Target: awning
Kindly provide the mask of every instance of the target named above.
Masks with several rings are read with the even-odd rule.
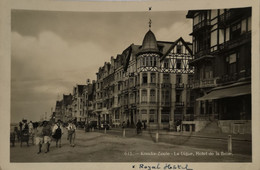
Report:
[[[219,89],[214,90],[200,98],[196,99],[197,101],[206,100],[218,99],[230,97],[234,97],[244,95],[251,94],[251,84],[246,84],[248,85],[244,85],[232,87]]]

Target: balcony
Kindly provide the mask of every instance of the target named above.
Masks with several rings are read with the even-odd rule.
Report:
[[[149,83],[150,86],[153,87],[157,86],[157,83]]]
[[[206,79],[195,81],[193,83],[193,89],[198,88],[203,88],[216,87],[217,85],[217,79],[215,78],[209,78],[211,79]]]
[[[237,73],[232,74],[220,76],[222,77],[216,82],[222,84],[229,83],[235,81],[237,81],[239,78]]]
[[[131,88],[132,92],[136,92],[137,90],[138,89],[134,86]]]
[[[194,115],[194,119],[197,120],[207,120],[211,121],[214,120],[218,120],[219,115],[217,114],[211,114],[207,115]]]
[[[124,107],[123,107],[125,111],[128,111],[129,109],[128,105],[124,105]]]
[[[232,9],[226,12],[219,16],[219,22],[218,20],[219,25],[221,28],[225,28],[229,25],[230,25],[231,22],[238,19],[242,17],[251,15],[251,9],[247,8],[241,8],[239,9]]]
[[[143,83],[140,85],[144,87],[145,85],[145,87],[148,86],[148,83]]]
[[[229,50],[230,50],[237,47],[242,45],[251,41],[251,31],[249,32],[245,32],[243,33],[238,37],[234,39],[228,41],[224,43],[219,45],[219,50],[222,52]]]
[[[194,114],[185,114],[187,115],[183,115],[183,120],[186,121],[194,121],[194,116],[195,118]]]
[[[197,24],[193,26],[193,33],[191,34],[193,34],[203,29],[207,29],[211,27],[210,20],[204,20],[202,21]]]
[[[184,102],[175,102],[175,107],[177,108],[184,107]]]
[[[161,85],[162,88],[170,88],[172,86],[170,85],[172,84],[163,82]]]
[[[183,90],[184,88],[184,83],[176,83],[175,86],[176,90]]]
[[[191,83],[187,84],[186,83],[186,88],[189,89],[191,89],[193,87]]]
[[[133,104],[130,104],[131,109],[135,109],[136,108],[136,104],[135,103],[131,103]]]

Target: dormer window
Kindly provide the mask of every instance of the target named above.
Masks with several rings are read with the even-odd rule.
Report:
[[[179,54],[183,53],[182,52],[182,46],[181,45],[177,45],[177,50],[175,51]]]

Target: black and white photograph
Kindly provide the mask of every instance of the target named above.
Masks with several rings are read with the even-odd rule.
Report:
[[[100,168],[108,163],[120,169],[117,165],[124,163],[125,169],[184,169],[188,170],[199,169],[198,163],[214,164],[218,163],[231,165],[251,165],[253,169],[258,169],[254,157],[259,148],[254,148],[254,135],[259,135],[259,126],[253,127],[259,120],[259,110],[253,107],[258,99],[257,93],[259,82],[259,72],[252,69],[259,56],[255,51],[253,38],[258,35],[259,28],[255,30],[253,13],[256,9],[253,5],[218,7],[193,8],[158,10],[158,6],[153,3],[141,3],[142,10],[63,10],[58,8],[46,9],[11,8],[9,13],[10,67],[10,80],[9,113],[4,113],[9,118],[5,129],[8,155],[9,169],[17,167],[22,163],[24,169],[31,164],[38,166],[59,163],[65,170],[66,163],[81,164],[79,169],[95,169],[98,163]],[[77,3],[85,4],[84,0]]]

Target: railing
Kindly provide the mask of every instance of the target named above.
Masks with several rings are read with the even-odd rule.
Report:
[[[148,103],[153,104],[157,104],[157,102],[155,101],[151,101]]]
[[[130,89],[135,92],[136,90],[137,92],[137,88],[134,86]]]
[[[247,12],[251,11],[247,9],[232,9],[228,11],[227,11],[219,16],[219,24],[220,26],[224,26],[224,27],[230,24],[231,22],[231,20],[233,20],[237,19],[242,16],[245,16]]]
[[[164,106],[170,106],[171,104],[171,102],[164,102],[162,101],[161,105]]]
[[[239,46],[245,43],[250,42],[251,38],[251,31],[247,32],[242,33],[239,37],[238,37],[234,39],[232,39],[224,43],[219,45],[219,50],[228,50]]]
[[[156,86],[158,84],[156,83],[149,83],[150,86]]]
[[[182,120],[183,118],[183,114],[177,113],[175,114],[174,115],[174,119],[177,120]]]
[[[193,32],[197,31],[202,28],[206,26],[210,26],[210,20],[204,20],[202,21],[197,24],[193,26]]]
[[[186,103],[187,107],[194,107],[194,102],[188,102]]]
[[[194,118],[196,120],[210,120],[208,121],[218,120],[218,116],[220,115],[217,114],[210,114],[206,115],[195,115]]]
[[[178,107],[184,107],[184,102],[175,102],[175,106]]]
[[[176,82],[175,87],[177,90],[182,90],[184,87],[184,83],[177,83]]]
[[[231,74],[222,76],[221,77],[218,81],[217,83],[226,83],[234,81],[237,81],[238,79],[238,74],[237,73],[233,73],[235,74]]]
[[[194,121],[194,114],[185,114],[187,115],[183,115],[183,120],[186,121]]]
[[[193,88],[202,88],[213,87],[217,86],[217,78],[209,78],[211,79],[206,79],[198,80],[193,82]]]
[[[171,86],[171,84],[169,83],[165,83],[165,82],[161,84],[161,87],[164,88],[170,88]]]
[[[210,50],[209,49],[205,47],[207,49],[201,50],[198,52],[197,52],[194,54],[195,58],[195,59],[200,58],[208,54],[210,54]]]
[[[192,88],[194,86],[191,84],[186,84],[186,88]]]

